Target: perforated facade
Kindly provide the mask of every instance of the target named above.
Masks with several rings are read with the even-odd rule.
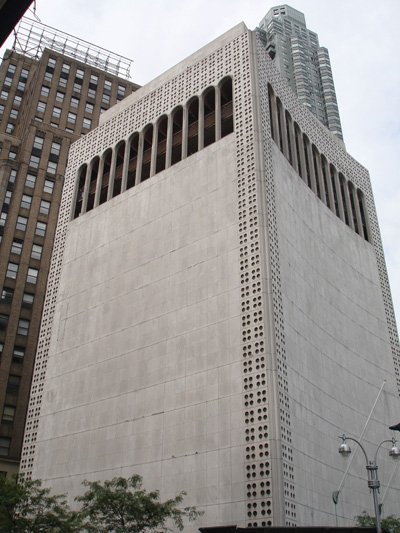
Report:
[[[159,489],[164,499],[186,490],[185,504],[198,506],[206,512],[196,525],[266,526],[271,525],[335,525],[335,511],[342,524],[351,525],[354,515],[371,506],[362,463],[355,465],[335,510],[331,497],[345,470],[337,453],[339,433],[359,434],[371,409],[371,399],[387,379],[385,399],[377,404],[366,439],[368,444],[377,443],[398,410],[399,376],[398,340],[368,172],[347,153],[295,96],[276,69],[259,36],[240,24],[105,113],[100,126],[71,146],[51,266],[25,436],[22,466],[25,475],[42,478],[58,492],[68,492],[71,499],[81,491],[80,481],[139,473],[149,488]],[[396,479],[385,503],[388,513],[395,512],[400,488]],[[391,465],[383,463],[382,476],[388,480]]]

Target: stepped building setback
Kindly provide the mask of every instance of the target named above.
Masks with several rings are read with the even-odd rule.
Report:
[[[24,19],[19,26],[13,50],[6,50],[0,69],[0,238],[0,279],[1,287],[0,312],[0,472],[17,473],[19,465],[24,428],[48,273],[70,144],[98,124],[100,114],[139,87],[120,75],[127,75],[130,61],[100,48],[28,19]]]
[[[260,23],[261,35],[269,53],[274,59],[277,68],[303,104],[338,138],[343,139],[339,113],[329,56],[327,48],[319,46],[318,35],[307,28],[304,14],[285,4],[271,8]]]
[[[398,420],[400,382],[398,337],[369,174],[295,95],[281,75],[265,47],[265,35],[240,24],[103,113],[99,126],[71,144],[50,268],[20,467],[26,477],[40,478],[57,493],[68,493],[71,500],[82,491],[81,481],[141,474],[148,489],[159,489],[163,500],[186,490],[185,505],[195,505],[206,512],[188,531],[204,526],[305,526],[352,525],[355,514],[374,511],[361,456],[352,465],[335,509],[332,499],[346,468],[338,452],[342,432],[358,437],[385,379],[386,384],[373,412],[363,444],[369,449],[391,435],[387,427]],[[385,498],[385,514],[398,513],[400,485],[395,475]],[[381,458],[379,477],[387,483],[393,470],[389,458]],[[46,154],[50,154],[52,138],[47,140]]]

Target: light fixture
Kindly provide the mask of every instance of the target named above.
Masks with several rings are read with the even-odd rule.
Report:
[[[400,456],[400,449],[397,445],[395,440],[393,443],[393,445],[389,452],[389,456],[390,456],[395,460],[399,460]]]
[[[396,460],[398,460],[400,456],[400,447],[397,446],[396,438],[386,439],[379,444],[376,450],[375,455],[373,460],[369,460],[366,452],[362,444],[358,440],[351,437],[347,437],[344,433],[340,438],[342,439],[342,443],[339,448],[339,452],[345,459],[351,454],[351,449],[346,440],[349,440],[354,442],[360,447],[364,454],[366,462],[366,466],[368,477],[368,486],[373,495],[377,533],[381,533],[382,530],[381,525],[380,510],[378,502],[378,495],[380,488],[380,482],[378,478],[378,468],[376,460],[379,450],[384,443],[392,443],[392,447],[389,451],[389,456]],[[337,504],[339,492],[337,491],[332,494],[334,503]],[[397,426],[395,427],[391,427],[391,429],[398,430]]]
[[[343,441],[338,450],[341,455],[346,459],[348,458],[351,453],[351,449],[349,445],[348,445],[346,441],[346,437],[344,435],[341,437]]]

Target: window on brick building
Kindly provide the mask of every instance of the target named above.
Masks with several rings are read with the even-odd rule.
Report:
[[[3,412],[2,423],[10,424],[13,423],[15,415],[16,408],[14,406],[10,406],[6,405],[5,404]]]
[[[54,181],[47,179],[45,179],[44,188],[43,187],[43,192],[50,194],[54,193],[53,192],[54,186]]]
[[[16,279],[19,265],[11,262],[8,262],[6,273],[6,277],[10,278],[11,279]]]
[[[21,319],[20,317],[18,324],[17,333],[18,335],[27,336],[28,334],[29,329],[30,321],[26,319]]]
[[[36,235],[44,237],[46,232],[47,224],[43,222],[38,221],[36,225],[35,233]]]
[[[11,439],[9,438],[4,437],[0,437],[0,456],[4,456],[4,457],[9,455],[10,446],[11,442]]]
[[[38,275],[39,271],[37,269],[33,268],[28,268],[27,279],[26,278],[27,283],[35,284],[37,283]]]
[[[22,231],[26,231],[27,224],[28,220],[27,218],[22,216],[18,216],[16,225],[16,229]]]

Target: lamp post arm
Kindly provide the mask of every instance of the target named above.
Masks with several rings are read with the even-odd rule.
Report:
[[[347,440],[349,440],[355,442],[360,447],[364,454],[366,460],[366,464],[368,467],[369,463],[369,460],[366,452],[364,448],[361,443],[357,440],[353,438],[343,435],[343,437]]]
[[[376,461],[378,452],[381,446],[385,443],[390,442],[391,442],[394,446],[396,442],[394,438],[390,439],[387,439],[383,441],[379,444],[375,454],[374,460],[374,464],[376,465]]]
[[[371,418],[375,410],[377,404],[381,395],[386,384],[386,378],[382,384],[375,400],[363,429],[359,437],[360,440],[363,440],[365,434]],[[339,494],[341,491],[345,481],[347,475],[356,457],[356,453],[354,453],[348,464],[346,469],[342,477],[339,485],[336,492]],[[338,499],[338,494],[335,498]]]
[[[367,454],[364,448],[361,443],[357,440],[353,438],[344,436],[343,434],[342,438],[344,441],[347,440],[355,442],[362,450],[364,454],[366,461],[366,465],[368,476],[368,486],[373,496],[374,506],[376,521],[376,529],[377,533],[381,533],[381,524],[379,510],[378,499],[377,494],[379,491],[380,484],[378,479],[377,472],[378,468],[376,464],[376,453],[375,456],[375,462],[369,461]],[[385,439],[378,447],[378,451],[380,446],[386,441]]]

